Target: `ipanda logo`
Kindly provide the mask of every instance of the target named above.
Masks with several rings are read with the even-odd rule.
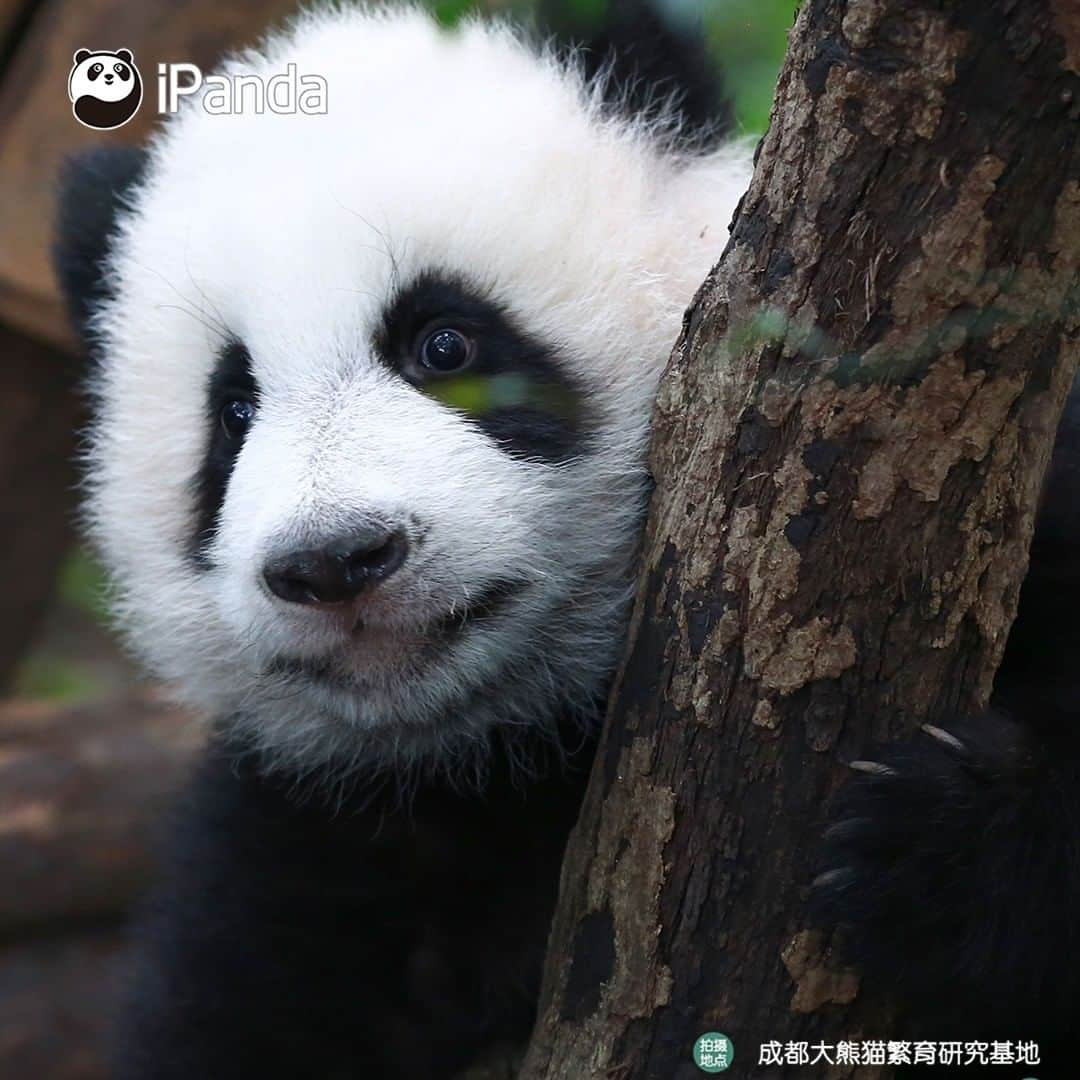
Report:
[[[79,49],[74,55],[68,82],[68,93],[74,117],[86,127],[101,130],[108,130],[123,126],[135,115],[142,101],[143,88],[140,74],[133,61],[133,53],[125,48],[114,52]]]
[[[181,99],[203,91],[202,106],[211,116],[242,113],[326,114],[328,97],[326,80],[318,75],[299,75],[295,63],[288,63],[284,72],[266,79],[254,74],[215,74],[204,77],[199,67],[191,62],[157,64],[158,113],[176,113]],[[68,82],[68,93],[74,117],[84,126],[100,130],[108,130],[124,126],[136,113],[143,98],[143,83],[130,49],[108,51],[79,49],[74,55]]]
[[[203,108],[212,115],[227,115],[250,112],[261,114],[267,111],[278,114],[294,114],[298,112],[310,115],[327,113],[327,82],[322,76],[310,74],[298,75],[297,64],[288,62],[284,71],[267,79],[253,74],[214,74],[204,77],[197,65],[190,63],[159,63],[157,67],[158,109],[160,113],[176,113],[180,99],[203,91]]]

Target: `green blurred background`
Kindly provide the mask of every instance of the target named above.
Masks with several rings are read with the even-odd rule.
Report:
[[[131,671],[115,649],[105,629],[108,621],[104,582],[98,566],[86,552],[78,549],[69,559],[60,578],[55,609],[43,636],[17,675],[14,690],[18,696],[74,700],[94,697],[131,678]],[[734,107],[738,132],[749,135],[762,134],[767,124],[775,81],[786,46],[786,33],[793,21],[798,0],[651,0],[673,19],[702,24]],[[471,10],[508,12],[528,20],[534,17],[539,2],[550,25],[586,37],[590,26],[603,17],[607,5],[621,0],[426,0],[443,22],[452,23]]]

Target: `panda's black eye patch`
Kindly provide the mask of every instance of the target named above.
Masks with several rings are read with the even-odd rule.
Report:
[[[129,73],[126,65],[118,62],[114,66],[114,70],[117,76],[118,76],[123,80],[127,80]]]
[[[195,527],[190,548],[197,565],[210,566],[209,549],[215,537],[229,482],[235,462],[257,417],[258,391],[250,353],[241,342],[232,342],[221,350],[207,385],[207,438],[203,461],[193,481],[195,504]]]
[[[458,275],[428,271],[397,291],[384,311],[373,344],[380,359],[408,383],[461,414],[513,457],[561,463],[578,456],[586,448],[590,423],[584,390],[569,372],[558,348],[530,334],[518,325],[513,315],[475,286]]]
[[[100,76],[104,69],[102,63],[93,63],[88,70],[88,76],[90,80],[94,80]]]

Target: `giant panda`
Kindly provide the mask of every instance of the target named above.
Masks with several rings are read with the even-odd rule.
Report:
[[[734,208],[750,177],[750,148],[721,140],[724,107],[699,44],[642,10],[634,42],[625,19],[603,28],[601,46],[569,54],[500,22],[468,21],[448,31],[414,7],[339,7],[311,11],[224,70],[270,77],[290,63],[327,81],[327,113],[209,115],[193,97],[141,152],[99,151],[72,164],[63,188],[57,265],[95,366],[86,465],[88,527],[115,585],[115,607],[129,642],[151,670],[211,721],[208,748],[180,803],[155,894],[135,936],[136,969],[119,1027],[119,1077],[452,1077],[489,1045],[527,1039],[566,836],[578,809],[630,593],[630,564],[648,485],[642,459],[652,394],[688,303],[723,248]]]
[[[88,528],[112,577],[120,626],[147,666],[208,719],[208,745],[178,805],[157,887],[135,933],[135,968],[116,1043],[121,1078],[454,1077],[487,1047],[528,1038],[566,835],[576,818],[627,610],[634,550],[649,484],[642,459],[653,391],[690,299],[720,254],[751,169],[751,147],[725,138],[725,115],[701,45],[636,3],[620,5],[592,48],[565,54],[500,23],[472,21],[446,31],[418,8],[318,8],[226,64],[225,73],[272,76],[290,62],[327,80],[326,115],[208,115],[193,98],[139,151],[99,151],[73,162],[63,179],[57,269],[92,360],[95,415],[85,456]],[[919,933],[934,973],[963,955],[945,935],[984,879],[948,876],[980,860],[970,844],[986,788],[973,764],[1003,746],[1000,726],[924,736],[903,761],[886,757],[860,776],[828,832],[816,909],[848,926],[870,970],[888,968]],[[1061,878],[1062,894],[1025,901],[1074,931],[1076,880]],[[996,798],[1021,786],[1015,737],[988,782]],[[999,934],[979,958],[991,978],[1011,961]],[[1038,853],[1042,815],[1021,816],[1023,852]]]

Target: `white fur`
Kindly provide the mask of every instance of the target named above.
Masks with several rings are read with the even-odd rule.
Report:
[[[272,76],[290,62],[328,82],[328,115],[208,115],[193,101],[152,142],[152,167],[122,226],[110,268],[119,299],[98,318],[107,357],[98,386],[99,415],[90,452],[90,523],[117,586],[120,617],[136,650],[191,703],[238,726],[275,759],[301,769],[343,769],[368,759],[444,759],[498,724],[545,723],[560,707],[583,708],[600,693],[616,659],[642,493],[641,461],[652,395],[688,302],[723,248],[732,211],[750,175],[749,150],[737,145],[697,159],[677,157],[657,129],[604,118],[573,66],[528,46],[507,28],[474,22],[447,33],[419,12],[343,9],[304,15],[287,33],[232,61],[227,70]],[[556,345],[603,421],[589,454],[559,466],[512,459],[462,417],[392,376],[372,358],[372,333],[393,286],[433,267],[454,271],[482,285],[528,333]],[[374,511],[428,531],[415,556],[369,600],[356,638],[328,614],[277,601],[259,583],[263,558],[291,542],[318,541]],[[226,330],[248,345],[261,390],[260,412],[233,471],[210,571],[198,571],[187,554],[194,527],[192,485],[207,439],[206,384]],[[434,656],[424,647],[429,626],[490,582],[512,573],[533,581],[529,594],[492,629],[471,628]],[[356,681],[351,692],[266,675],[266,663],[277,654],[331,659]]]

